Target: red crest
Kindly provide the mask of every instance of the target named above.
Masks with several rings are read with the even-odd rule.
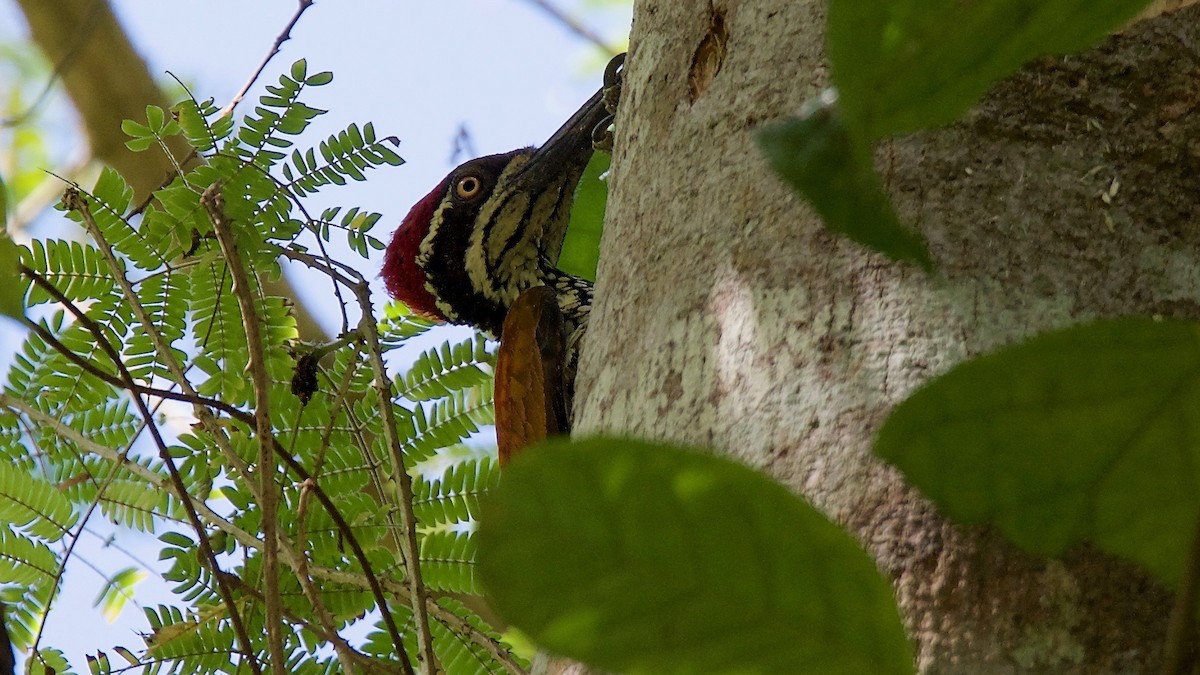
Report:
[[[447,181],[443,181],[427,195],[414,205],[395,232],[386,250],[382,271],[388,293],[394,298],[404,303],[414,312],[432,318],[445,321],[445,317],[437,307],[435,299],[425,286],[426,276],[416,259],[420,251],[421,243],[429,232],[435,208],[447,190]]]

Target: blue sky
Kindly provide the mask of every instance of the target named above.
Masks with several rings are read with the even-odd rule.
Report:
[[[311,70],[332,70],[336,79],[305,102],[329,110],[312,131],[314,142],[352,122],[374,122],[379,134],[399,136],[406,165],[372,175],[368,183],[337,192],[337,201],[385,214],[375,234],[384,239],[412,205],[456,163],[450,160],[460,128],[466,127],[478,155],[540,143],[596,89],[604,58],[593,48],[525,0],[398,1],[366,0],[320,0],[306,13],[260,83],[242,104],[247,112],[264,83],[270,83],[296,59],[307,58]],[[212,96],[222,106],[241,87],[296,9],[295,1],[182,0],[112,0],[119,17],[155,74],[175,73],[201,98]],[[86,672],[83,654],[119,644],[137,649],[141,642],[133,632],[147,628],[137,607],[128,608],[110,625],[91,606],[102,579],[84,563],[69,568],[62,598],[50,616],[45,638],[49,644],[65,649],[75,668]],[[622,45],[629,28],[629,8],[599,9],[585,0],[557,0],[557,5],[581,18],[613,45]],[[96,536],[85,535],[77,550],[78,557],[110,573],[136,563]],[[157,556],[157,542],[150,536],[120,534],[115,542],[151,564]],[[12,0],[0,0],[0,41],[11,41],[25,31]],[[60,162],[82,142],[68,124],[55,131]],[[147,581],[138,586],[138,602],[151,603],[169,600],[162,585]],[[327,301],[328,291],[300,279],[299,291],[311,305]],[[336,312],[317,312],[328,330],[337,331]],[[377,275],[380,256],[362,266],[368,278]],[[46,119],[69,118],[69,114],[49,110]],[[54,222],[41,222],[39,228],[56,228]],[[2,335],[10,345],[20,336]]]

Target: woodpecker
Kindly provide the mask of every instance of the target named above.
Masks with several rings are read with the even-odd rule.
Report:
[[[592,303],[592,282],[564,272],[556,267],[566,233],[575,190],[595,147],[612,142],[607,132],[618,100],[623,54],[610,61],[602,87],[544,144],[466,161],[449,174],[408,212],[386,249],[382,272],[389,294],[417,313],[445,322],[467,324],[501,339],[503,351],[505,318],[522,291],[543,286],[551,289],[564,323],[566,347],[564,369],[571,373]]]

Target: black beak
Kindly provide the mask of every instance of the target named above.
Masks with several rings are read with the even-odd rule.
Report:
[[[606,68],[603,86],[586,102],[543,144],[536,150],[514,178],[520,187],[535,188],[560,179],[565,174],[577,174],[582,172],[593,154],[593,139],[608,127],[612,120],[615,104],[612,100],[614,89],[618,85],[625,54],[620,54],[612,59]]]

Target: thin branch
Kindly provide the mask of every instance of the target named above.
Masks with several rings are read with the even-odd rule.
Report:
[[[525,675],[526,671],[516,660],[512,653],[505,649],[494,640],[474,627],[470,622],[457,614],[443,608],[434,601],[431,607],[443,609],[443,613],[438,613],[438,618],[448,629],[468,638],[475,644],[484,648],[492,658],[501,663],[514,675]]]
[[[323,627],[302,616],[284,607],[284,618],[310,631],[315,635],[329,642],[336,642],[324,631]],[[396,669],[387,667],[388,664],[381,663],[372,657],[362,654],[351,648],[347,645],[349,657],[367,669],[368,672],[379,672],[394,673]],[[230,575],[230,581],[237,589],[248,597],[259,602],[264,602],[264,598],[258,589],[245,583],[243,579],[234,575]],[[345,672],[351,673],[358,672],[356,668]]]
[[[278,487],[276,481],[277,469],[268,440],[273,431],[269,413],[270,380],[266,368],[261,323],[250,279],[239,251],[228,219],[225,214],[219,184],[214,184],[205,190],[200,199],[208,214],[227,266],[233,278],[232,290],[239,307],[247,342],[248,362],[255,402],[254,416],[258,448],[258,471],[260,482],[261,527],[264,541],[263,562],[266,614],[266,628],[271,670],[276,675],[285,675],[285,655],[282,634],[282,605],[279,589],[278,541]]]
[[[67,565],[84,531],[88,531],[87,524],[104,497],[105,492],[118,476],[119,472],[113,471],[104,479],[103,483],[97,483],[95,478],[80,461],[88,480],[96,484],[96,494],[87,507],[62,557],[62,562],[54,576],[51,590],[47,595],[47,602],[41,613],[44,617],[49,614],[66,570]],[[114,458],[114,464],[121,466],[128,462],[128,453],[149,422],[147,419],[130,439],[123,450]],[[36,654],[45,628],[45,621],[38,625],[30,652]],[[82,561],[91,568],[110,583],[110,579],[96,567],[84,560]],[[148,565],[135,558],[145,569],[150,569]]]
[[[299,565],[297,576],[303,591],[314,611],[319,622],[329,635],[337,656],[345,672],[354,673],[352,650],[336,630],[331,614],[323,602],[312,580],[307,564],[307,556],[301,554],[298,559]],[[302,483],[296,517],[297,527],[297,541],[302,548],[306,546],[307,532],[307,510],[314,482],[310,480]]]
[[[611,46],[595,32],[559,8],[548,0],[526,0],[532,5],[542,10],[545,14],[568,30],[599,48],[610,56],[615,56],[619,51]]]
[[[243,162],[243,166],[250,169],[256,169],[266,178],[272,181],[281,192],[294,204],[304,217],[312,232],[316,243],[325,261],[332,266],[335,262],[329,255],[319,229],[316,225],[317,221],[312,217],[300,196],[293,191],[291,183],[285,184],[264,168],[253,162]],[[342,316],[342,323],[341,330],[343,334],[349,332],[349,318],[346,311],[347,304],[335,277],[332,284],[332,289]]]
[[[231,158],[239,160],[243,169],[256,171],[266,179],[274,183],[279,192],[284,195],[301,213],[314,236],[315,241],[322,254],[324,261],[328,264],[321,267],[323,271],[335,265],[353,273],[357,279],[363,278],[352,267],[336,261],[329,256],[323,239],[316,224],[325,222],[314,219],[307,209],[301,197],[292,190],[292,184],[282,182],[265,168],[253,162],[236,157]],[[349,319],[346,312],[346,303],[337,282],[342,279],[345,285],[350,286],[352,282],[344,281],[345,277],[327,272],[333,281],[332,288],[342,315],[342,326],[340,331],[344,334],[349,332]],[[279,252],[286,256],[289,249],[280,245]]]
[[[122,453],[94,441],[60,420],[30,405],[23,400],[0,392],[0,408],[7,408],[27,417],[38,425],[75,444],[85,452],[93,454],[124,468],[156,488],[168,491],[177,498],[189,500],[208,523],[229,534],[240,544],[250,549],[261,550],[263,542],[212,511],[205,502],[187,493],[178,495],[173,484],[151,469],[122,457]],[[303,558],[284,547],[288,564],[296,570],[307,569],[309,576],[370,590],[371,584],[365,576],[319,566],[309,566],[300,562]],[[483,646],[500,661],[507,652],[499,644],[476,629],[469,637],[475,642]],[[379,587],[402,598],[408,598],[409,592],[405,583],[385,582]],[[443,608],[438,617],[450,626],[456,617]],[[355,652],[357,660],[368,658]]]
[[[348,287],[352,287],[359,283],[364,283],[364,279],[356,271],[341,263],[329,259],[330,265],[315,256],[289,247],[285,247],[280,250],[282,255],[291,260],[302,263],[311,268],[321,272],[338,282]],[[335,270],[333,266],[340,266],[346,271],[356,274],[359,278],[353,279]]]
[[[345,411],[351,427],[351,434],[358,449],[366,462],[367,473],[370,481],[370,486],[382,499],[386,499],[387,492],[384,487],[385,482],[381,477],[379,469],[384,463],[372,452],[365,426],[350,406]],[[397,550],[403,550],[405,544],[402,538],[403,520],[398,525],[395,521],[395,508],[388,508],[386,515],[389,525],[389,533]]]
[[[315,0],[299,0],[298,8],[283,30],[276,38],[271,48],[258,67],[229,103],[220,112],[217,118],[223,118],[229,116],[260,76],[272,59],[280,52],[282,44],[291,38],[291,32],[305,11],[314,4]]]
[[[369,356],[374,373],[373,382],[384,433],[384,441],[391,454],[391,474],[397,489],[403,535],[401,550],[407,578],[411,586],[413,614],[418,648],[418,659],[424,672],[433,673],[437,671],[436,658],[433,651],[428,614],[428,590],[423,583],[419,560],[419,548],[416,535],[416,520],[413,510],[413,486],[400,445],[392,401],[391,382],[384,364],[378,330],[373,318],[369,286],[364,282],[355,285],[353,289],[362,314],[358,330],[366,339]]]
[[[348,412],[352,409],[348,404],[348,396],[353,379],[361,364],[360,353],[361,342],[355,333],[356,338],[354,342],[355,348],[344,372],[341,382],[337,386],[329,408],[329,420],[322,432],[321,440],[318,447],[318,453],[313,463],[313,476],[320,476],[323,468],[334,430],[336,417],[343,412]],[[312,353],[317,361],[325,354],[317,347]]]
[[[0,392],[0,406],[16,411],[39,425],[75,444],[84,451],[98,456],[123,467],[155,487],[172,492],[178,499],[188,499],[207,522],[230,535],[243,546],[257,550],[261,548],[261,541],[212,511],[205,502],[187,494],[180,495],[174,492],[174,486],[159,474],[135,462],[123,459],[117,451],[94,441],[60,420],[28,404],[22,400]],[[451,611],[439,605],[430,598],[430,613],[453,631],[465,635],[474,643],[480,646],[493,658],[502,663],[515,675],[524,675],[525,672],[508,651],[494,639]],[[385,591],[406,601],[410,596],[409,586],[402,582],[386,580],[372,582],[366,576],[322,566],[306,565],[309,576],[331,582],[372,590]],[[320,487],[311,479],[304,479],[315,495]],[[295,556],[296,562],[293,568],[299,570],[299,556]],[[338,529],[344,539],[350,540],[345,531]],[[376,595],[377,603],[382,595]]]

